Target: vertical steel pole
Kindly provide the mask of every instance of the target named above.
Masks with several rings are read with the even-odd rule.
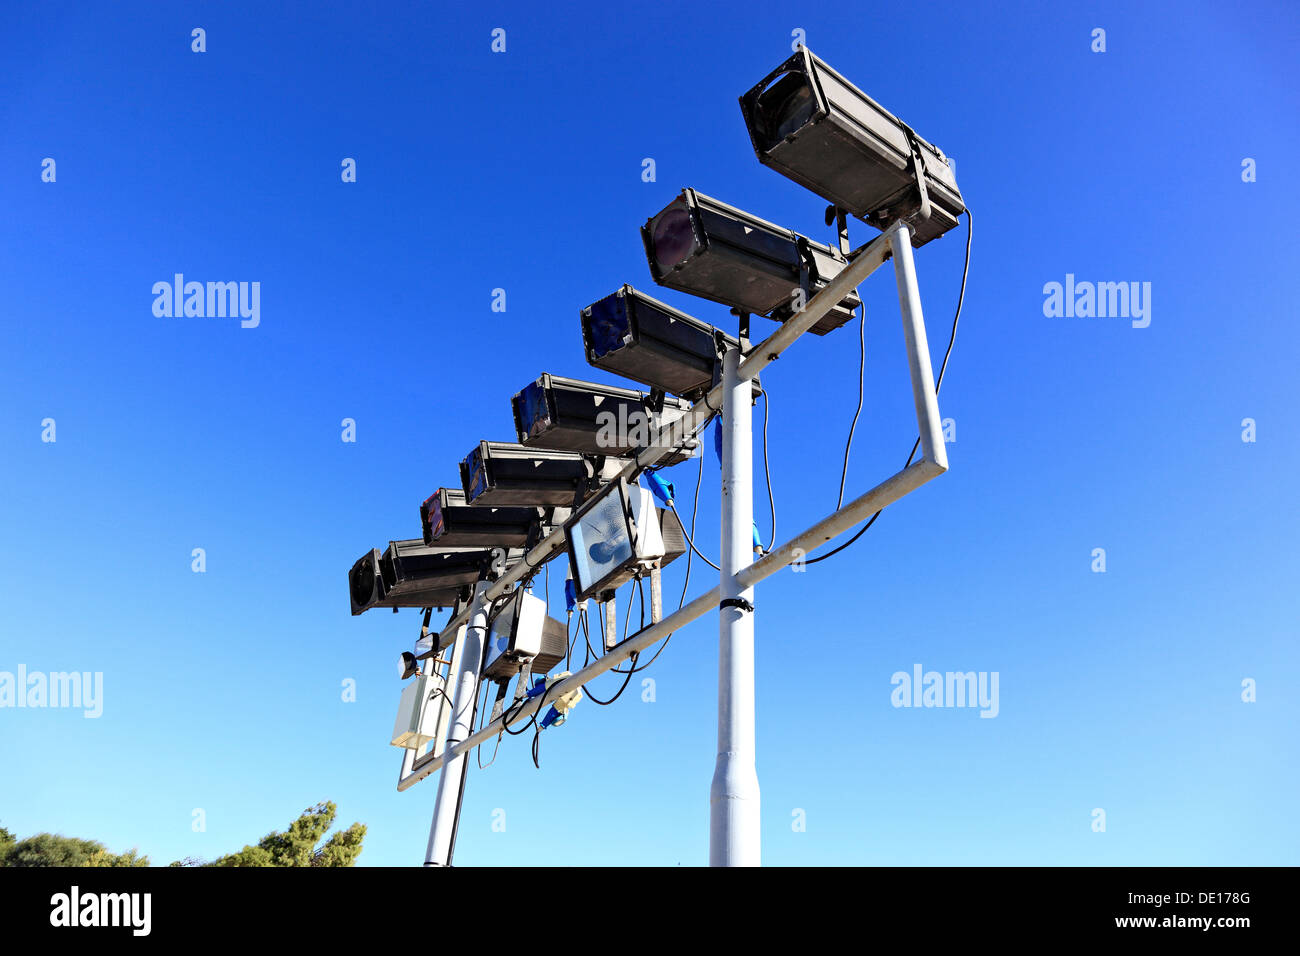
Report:
[[[452,722],[448,729],[445,749],[470,737],[487,626],[488,605],[484,595],[491,583],[482,579],[476,586],[468,623],[457,632],[454,644],[454,657],[456,672]],[[466,754],[459,754],[444,762],[441,772],[424,866],[445,866],[449,863],[459,801],[466,764]]]
[[[752,563],[752,385],[738,376],[741,352],[733,347],[724,357],[722,418],[723,438],[722,468],[721,569],[719,621],[719,680],[717,757],[710,795],[710,866],[756,866],[760,864],[760,825],[759,786],[755,764],[754,616],[752,605],[753,589],[741,587],[734,576]]]

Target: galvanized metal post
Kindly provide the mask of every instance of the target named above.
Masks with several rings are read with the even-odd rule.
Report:
[[[743,586],[735,577],[752,563],[752,388],[748,379],[739,375],[741,352],[734,347],[724,356],[722,416],[722,499],[720,580],[718,738],[716,764],[710,794],[710,864],[714,866],[757,866],[761,862],[759,787],[755,763],[754,632],[753,588]]]
[[[478,690],[484,643],[487,639],[488,605],[486,594],[491,582],[482,579],[476,586],[468,623],[458,631],[454,643],[455,689],[452,720],[448,730],[444,752],[470,736]],[[424,866],[449,866],[468,753],[458,753],[443,762]]]

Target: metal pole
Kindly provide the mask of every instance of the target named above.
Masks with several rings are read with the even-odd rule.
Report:
[[[723,434],[719,641],[718,747],[710,795],[710,866],[756,866],[760,864],[760,825],[759,786],[755,763],[754,628],[753,589],[736,580],[736,574],[752,564],[752,392],[749,380],[739,377],[740,350],[733,347],[724,357],[722,420]]]
[[[927,338],[908,227],[904,225],[891,238],[898,292],[921,444],[922,458],[935,463],[941,472],[947,468],[946,448],[942,433],[942,423],[939,413]]]
[[[450,750],[457,742],[467,739],[471,733],[487,626],[488,604],[486,596],[490,583],[482,579],[476,586],[468,624],[459,629],[455,638],[454,659],[457,667],[452,722],[448,729],[446,750]],[[458,753],[444,761],[439,783],[424,866],[445,866],[449,864],[462,783],[466,767],[464,754]]]

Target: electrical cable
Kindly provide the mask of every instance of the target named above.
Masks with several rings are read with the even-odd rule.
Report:
[[[973,232],[973,217],[968,207],[966,213],[968,224],[968,231],[963,272],[958,301],[948,345],[942,361],[939,375],[936,382],[935,391],[937,395],[941,387],[947,364],[953,348],[963,304],[969,269],[971,244]],[[823,555],[816,558],[807,559],[802,563],[806,565],[823,561],[841,552],[858,540],[883,512],[878,510],[867,521],[848,541]],[[921,442],[918,436],[903,468],[909,468]]]
[[[864,401],[865,349],[865,304],[860,302],[860,320],[859,324],[860,340],[860,364],[858,380],[858,402],[852,421],[846,445],[840,485],[836,508],[838,510],[842,505],[852,442]]]
[[[480,770],[485,770],[489,768],[494,764],[498,754],[502,734],[499,733],[495,741],[494,750],[491,758],[488,763],[484,765],[481,758],[481,751],[482,743],[475,748],[476,758],[476,762]],[[493,684],[489,682],[485,683],[484,706],[486,709],[486,698]]]
[[[763,431],[763,455],[765,474],[765,480],[768,492],[771,521],[771,536],[769,544],[763,549],[765,553],[770,551],[774,546],[776,538],[776,519],[773,490],[771,480],[768,450],[768,427],[770,404],[770,398],[766,388],[761,388],[764,404]]]
[[[716,570],[721,571],[719,566],[700,553],[694,544],[692,534],[686,533],[683,526],[684,535],[691,550],[710,566]],[[675,503],[671,506],[680,523],[680,514],[678,514]]]
[[[587,689],[585,684],[581,686],[583,693],[596,704],[602,706],[608,706],[617,701],[629,684],[632,674],[635,673],[635,662],[638,655],[634,653],[628,658],[632,661],[634,669],[626,672],[626,676],[622,685],[616,694],[607,701],[603,701],[591,694]]]
[[[651,666],[666,647],[675,632],[671,632],[663,640],[653,656],[645,664],[638,666],[634,665],[631,670],[626,672],[616,668],[611,668],[617,673],[635,673],[646,669]],[[701,456],[700,464],[697,475],[697,482],[695,487],[691,526],[692,536],[695,530],[698,513],[699,501],[699,494],[702,483],[703,465],[703,456]],[[694,554],[688,550],[686,569],[682,591],[679,601],[679,611],[684,605],[684,600],[688,590]]]

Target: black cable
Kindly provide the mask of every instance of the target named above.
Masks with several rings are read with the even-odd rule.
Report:
[[[537,727],[537,714],[541,713],[546,704],[546,700],[552,689],[559,681],[546,683],[537,707],[530,716],[529,723],[520,731],[511,731],[507,725],[514,715],[525,706],[531,698],[525,697],[521,698],[502,715],[502,728],[504,732],[512,736],[517,736],[526,733],[530,728]]]
[[[476,758],[476,762],[480,770],[484,770],[489,768],[494,764],[498,754],[501,735],[500,732],[496,739],[493,753],[491,759],[487,765],[483,765],[481,758],[481,744],[475,748]],[[487,696],[493,684],[489,682],[485,682],[484,704],[485,708]]]
[[[693,539],[693,535],[684,531],[684,535],[691,550],[703,560],[716,570],[721,571],[720,567],[712,562],[699,551],[694,544]],[[680,523],[680,514],[678,514],[675,503],[671,506]]]
[[[525,695],[506,709],[502,716],[502,729],[504,733],[513,736],[518,736],[527,732],[536,722],[536,710],[530,717],[530,721],[523,729],[516,731],[510,730],[508,724],[514,717],[527,703],[530,699]],[[548,684],[543,693],[543,699],[550,685]]]
[[[838,510],[842,505],[852,442],[863,404],[864,398],[865,350],[865,303],[861,303],[859,328],[860,332],[860,366],[858,380],[859,391],[858,402],[852,421],[846,445],[840,485],[836,508]]]
[[[632,674],[635,673],[635,662],[638,655],[634,653],[630,657],[634,669],[628,671],[624,681],[618,692],[611,699],[604,701],[597,698],[588,691],[586,685],[582,685],[581,689],[586,696],[599,706],[609,706],[619,699],[630,682]]]
[[[763,455],[765,474],[765,480],[768,492],[771,521],[771,536],[770,541],[764,551],[769,552],[774,546],[776,538],[776,520],[773,489],[771,480],[768,450],[768,428],[770,404],[770,396],[764,387],[761,391],[764,402],[763,433]]]
[[[703,466],[703,455],[701,455],[700,464],[697,475],[697,483],[695,488],[691,527],[692,536],[695,530],[698,513],[699,501],[699,494],[702,482]],[[665,637],[654,655],[645,664],[638,666],[634,665],[628,673],[635,673],[646,669],[651,666],[666,647],[674,632]],[[687,554],[688,559],[681,596],[679,600],[679,611],[684,605],[684,600],[688,590],[694,554],[689,550]],[[614,672],[625,673],[617,668],[613,668]]]
[[[566,670],[571,671],[572,649],[575,638],[572,628],[572,620],[573,614],[570,610],[566,616]]]
[[[966,287],[970,260],[970,253],[973,230],[973,217],[969,208],[967,208],[968,231],[963,272],[958,301],[948,345],[943,358],[935,389],[937,395],[941,387],[946,367],[954,345]],[[848,541],[829,552],[816,558],[804,560],[804,565],[815,563],[825,560],[841,552],[858,540],[880,515],[882,511],[877,511],[871,517]],[[918,436],[903,468],[910,467],[920,443]]]

